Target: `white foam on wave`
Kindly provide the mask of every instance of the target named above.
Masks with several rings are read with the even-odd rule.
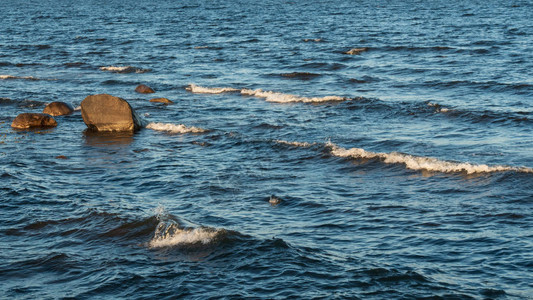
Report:
[[[276,143],[281,144],[287,145],[295,147],[300,147],[305,148],[310,147],[316,144],[316,143],[301,142],[291,141],[293,142],[282,140],[275,140]]]
[[[146,128],[159,131],[164,131],[172,133],[182,133],[180,134],[189,133],[203,133],[208,131],[208,130],[196,127],[191,126],[191,127],[186,126],[183,124],[160,123],[149,123],[146,127]]]
[[[231,88],[230,87],[216,88],[203,87],[193,84],[191,84],[185,89],[193,93],[213,94],[217,94],[231,92],[236,92],[240,91],[239,89]]]
[[[267,101],[271,102],[282,103],[302,102],[305,103],[315,103],[337,101],[341,101],[352,100],[349,98],[336,96],[314,97],[303,97],[295,95],[276,92],[270,91],[264,91],[260,89],[254,90],[246,89],[242,89],[240,94],[263,98]]]
[[[452,109],[442,107],[441,105],[434,103],[429,102],[427,105],[430,107],[435,107],[436,111],[437,112],[441,112],[445,113],[450,111]]]
[[[330,142],[325,145],[330,148],[330,153],[335,156],[340,157],[375,159],[379,159],[388,164],[404,164],[408,169],[417,170],[423,170],[447,173],[459,173],[466,172],[467,174],[512,171],[527,173],[533,173],[533,169],[525,167],[515,167],[498,165],[490,166],[483,164],[476,164],[456,162],[446,161],[440,160],[436,158],[417,156],[395,152],[387,153],[378,153],[372,152],[359,148],[346,149],[338,146]]]
[[[158,234],[157,229],[155,235],[153,239],[149,242],[149,247],[152,248],[170,247],[174,246],[187,245],[202,244],[206,245],[214,241],[217,237],[219,235],[225,231],[222,229],[218,229],[203,227],[198,228],[194,228],[182,229],[178,228],[172,231],[172,233],[167,233],[162,235]]]
[[[182,227],[175,218],[166,212],[165,208],[160,206],[161,207],[156,208],[156,216],[159,222],[154,233],[154,236],[148,244],[149,248],[157,248],[177,246],[183,246],[206,245],[215,241],[218,237],[226,232],[224,229],[219,229],[206,227],[186,228]]]
[[[250,89],[237,89],[229,87],[217,87],[215,88],[203,87],[193,84],[191,84],[185,89],[193,93],[214,94],[226,93],[231,92],[239,92],[243,95],[250,96],[254,96],[260,98],[264,98],[266,101],[280,103],[291,103],[296,102],[313,103],[353,100],[350,98],[336,96],[314,97],[303,97],[291,94],[287,94],[278,92],[268,91],[264,91],[261,89],[252,90]]]
[[[20,76],[4,75],[0,75],[0,79],[5,80],[12,79],[16,79],[33,80],[41,80],[38,78],[36,78],[32,76]]]
[[[131,66],[103,66],[105,67],[100,67],[100,70],[105,71],[117,73],[134,73],[132,72],[139,73],[143,73],[151,71],[148,69],[144,69]]]

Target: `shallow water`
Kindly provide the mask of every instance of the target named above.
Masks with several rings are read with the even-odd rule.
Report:
[[[463,1],[354,2],[335,0],[317,4],[281,1],[158,1],[149,5],[138,1],[83,2],[45,1],[28,6],[13,0],[0,2],[0,293],[8,298],[289,298],[411,299],[428,297],[521,299],[532,297],[533,225],[533,125],[531,104],[533,93],[533,48],[532,5],[530,1],[491,2]],[[13,118],[21,112],[41,112],[48,101],[66,101],[77,107],[86,96],[103,92],[126,99],[150,125],[136,134],[96,135],[86,132],[79,109],[71,116],[55,117],[60,125],[52,129],[21,131],[9,128]],[[147,96],[133,91],[142,82],[157,91]],[[173,100],[172,106],[147,101],[160,96]]]

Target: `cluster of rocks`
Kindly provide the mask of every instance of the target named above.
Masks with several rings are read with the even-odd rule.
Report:
[[[127,101],[121,98],[106,94],[99,94],[86,97],[81,103],[81,114],[84,122],[90,130],[107,132],[114,131],[136,131],[146,126],[145,122],[135,111]],[[42,113],[22,113],[17,116],[12,123],[11,127],[18,129],[40,128],[53,127],[57,126],[57,121],[52,117],[72,114],[74,110],[72,106],[64,102],[52,102],[45,107]],[[156,92],[146,85],[141,84],[134,91],[145,94],[152,93]],[[174,103],[166,98],[154,98],[149,101],[168,104]]]

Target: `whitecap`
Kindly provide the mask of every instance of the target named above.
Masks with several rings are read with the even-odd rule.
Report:
[[[191,84],[185,89],[193,93],[213,94],[217,94],[231,92],[236,92],[240,91],[239,89],[231,88],[230,87],[216,88],[203,87],[193,84]]]
[[[38,78],[36,78],[32,76],[20,76],[4,75],[0,75],[0,79],[4,80],[15,79],[33,80],[41,80]]]
[[[274,142],[278,143],[279,144],[289,145],[289,146],[306,148],[315,145],[315,143],[301,142],[291,141],[293,142],[282,140],[275,140]]]
[[[220,229],[205,227],[185,227],[179,224],[176,218],[169,214],[164,207],[160,206],[156,209],[156,217],[159,221],[159,222],[155,230],[153,238],[149,241],[148,246],[151,248],[157,248],[179,246],[189,246],[206,245],[216,241],[222,235],[226,232],[224,229]]]
[[[295,95],[276,92],[270,91],[264,91],[260,89],[254,90],[246,89],[242,89],[240,94],[263,98],[267,101],[271,102],[282,103],[302,102],[305,103],[315,103],[337,101],[341,101],[352,100],[349,98],[336,96],[314,97],[303,97]]]
[[[164,131],[172,133],[178,133],[182,134],[187,133],[203,133],[208,131],[208,130],[196,127],[189,127],[182,124],[160,123],[149,123],[146,127],[146,128],[158,131]]]
[[[105,71],[116,73],[145,73],[150,71],[150,69],[144,69],[131,66],[103,66],[105,67],[100,67],[100,70]]]
[[[468,174],[481,173],[486,173],[512,171],[527,173],[533,173],[533,169],[525,167],[517,167],[497,165],[493,166],[482,164],[474,164],[462,162],[444,161],[436,158],[410,155],[397,152],[385,153],[378,153],[367,151],[361,148],[356,148],[346,149],[338,146],[330,142],[325,145],[330,148],[330,153],[335,156],[340,157],[346,157],[358,159],[360,158],[367,159],[378,159],[387,164],[404,164],[406,168],[414,170],[423,170],[447,173],[457,173],[464,172]]]
[[[159,232],[160,228],[170,228],[163,223],[160,223],[153,238],[149,243],[149,248],[156,248],[178,246],[202,244],[205,245],[214,242],[217,238],[219,236],[225,232],[225,230],[206,227],[181,229],[179,228],[169,227],[174,229],[169,232]]]

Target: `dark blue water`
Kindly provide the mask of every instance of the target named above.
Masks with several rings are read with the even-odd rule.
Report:
[[[5,0],[0,3],[0,296],[11,299],[90,298],[205,298],[468,299],[521,299],[533,297],[533,23],[532,1],[246,1],[44,1],[37,3]],[[86,132],[79,109],[71,116],[56,117],[59,125],[52,129],[17,131],[9,127],[16,114],[42,111],[47,102],[64,101],[78,106],[87,95],[105,93],[124,98],[150,123],[137,134],[96,135]],[[144,95],[133,92],[140,82],[153,87],[157,94]],[[160,96],[175,101],[171,106],[147,101]]]

